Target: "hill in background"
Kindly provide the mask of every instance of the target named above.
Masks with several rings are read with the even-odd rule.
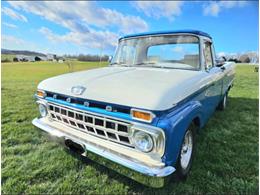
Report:
[[[97,55],[84,54],[74,55],[66,55],[58,56],[55,54],[45,54],[38,52],[23,50],[10,50],[1,48],[1,62],[5,62],[22,61],[26,62],[27,61],[57,61],[61,60],[63,61],[66,59],[82,61],[108,61],[109,57],[108,55],[101,55],[103,56]]]
[[[15,50],[1,49],[1,54],[14,55],[19,55],[34,56],[46,56],[45,54],[37,52],[30,51],[24,50]]]

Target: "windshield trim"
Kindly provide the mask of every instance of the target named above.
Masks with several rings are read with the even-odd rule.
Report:
[[[146,35],[142,35],[134,37],[128,37],[119,39],[118,42],[117,48],[118,50],[118,47],[121,41],[129,40],[134,39],[150,37],[168,36],[180,36],[185,35],[192,36],[198,38],[199,55],[199,67],[195,69],[188,69],[188,70],[191,70],[198,71],[202,70],[202,59],[201,42],[201,36],[196,34],[190,33],[176,33],[172,34],[170,33],[168,34],[160,34]],[[170,68],[168,67],[170,69],[180,69],[187,70],[187,69],[188,68]],[[115,56],[117,52],[118,51],[116,49]],[[134,67],[132,66],[127,66],[130,67]],[[166,68],[167,67],[162,67],[162,68]],[[143,67],[145,66],[141,66],[139,67]],[[111,66],[113,66],[112,64]],[[136,65],[135,67],[137,67]]]
[[[142,36],[149,35],[168,34],[193,34],[205,37],[212,39],[212,37],[207,33],[199,30],[187,29],[185,30],[175,30],[159,31],[155,31],[139,33],[125,35],[120,37],[119,39],[127,38],[132,37]]]

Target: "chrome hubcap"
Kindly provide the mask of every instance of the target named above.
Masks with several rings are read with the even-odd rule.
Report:
[[[182,168],[185,169],[187,168],[191,159],[192,152],[193,146],[193,141],[192,132],[189,130],[188,130],[185,135],[183,144],[182,145],[181,154],[180,163]]]

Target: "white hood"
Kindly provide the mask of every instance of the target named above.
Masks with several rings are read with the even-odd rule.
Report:
[[[121,105],[152,110],[164,110],[172,107],[184,98],[196,91],[204,83],[201,79],[205,73],[201,71],[195,71],[171,69],[153,68],[120,67],[119,67],[107,67],[96,69],[66,74],[50,78],[43,81],[39,84],[38,88],[47,91],[76,97]],[[86,89],[82,95],[76,95],[71,93],[71,88],[74,86],[84,86]]]

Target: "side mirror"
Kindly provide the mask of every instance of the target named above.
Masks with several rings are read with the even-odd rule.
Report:
[[[219,67],[223,66],[226,60],[226,58],[222,56],[223,57],[218,57],[216,60],[216,66]]]
[[[109,56],[108,57],[108,61],[110,64],[113,58],[113,56],[111,55]]]

